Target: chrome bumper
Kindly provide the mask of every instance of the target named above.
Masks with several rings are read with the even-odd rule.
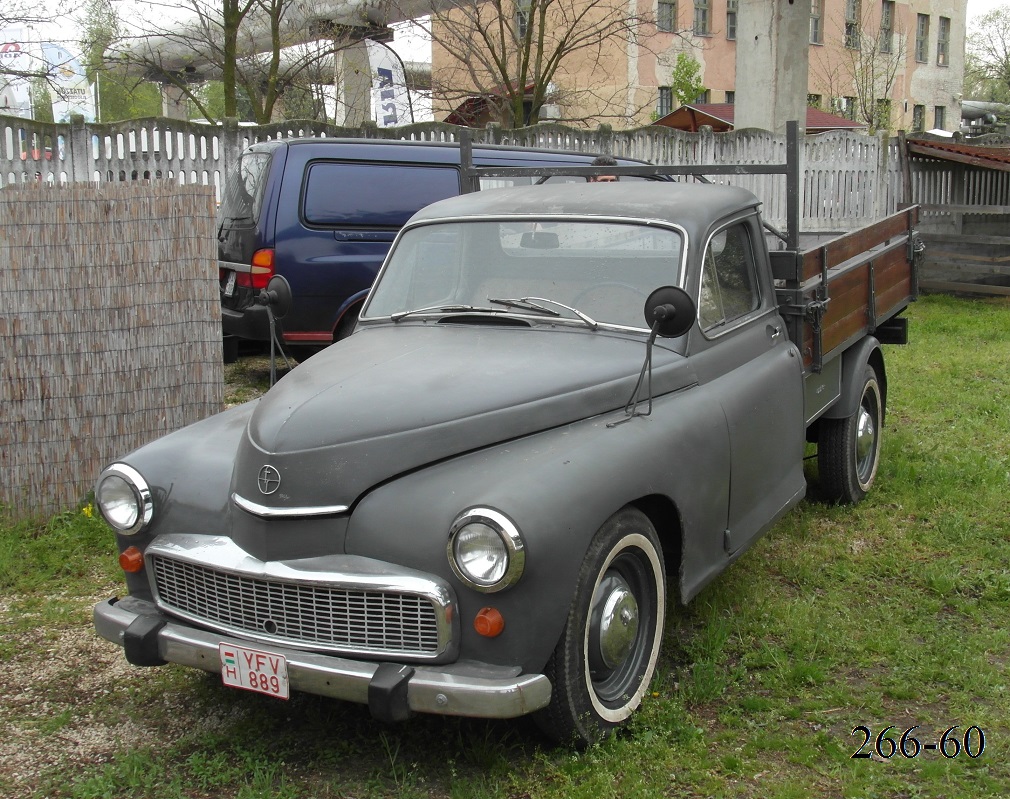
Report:
[[[295,690],[369,705],[373,715],[384,720],[396,720],[406,717],[407,711],[469,717],[514,718],[544,707],[550,701],[551,687],[549,680],[543,674],[522,674],[513,676],[509,670],[484,664],[453,664],[437,667],[400,665],[354,660],[256,643],[251,645],[261,651],[285,656],[287,662],[290,687]],[[170,662],[221,673],[219,646],[223,643],[249,647],[250,642],[195,628],[161,614],[153,603],[128,597],[120,601],[112,599],[101,602],[94,607],[94,623],[99,636],[127,649],[127,630],[140,628],[151,658],[145,665]],[[391,691],[387,688],[400,675],[399,686]]]

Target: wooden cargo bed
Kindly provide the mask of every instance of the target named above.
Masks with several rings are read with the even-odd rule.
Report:
[[[918,207],[912,207],[896,213],[874,224],[833,238],[801,236],[799,250],[771,250],[770,255],[780,308],[787,321],[791,338],[801,350],[807,371],[819,372],[827,361],[867,334],[875,334],[887,343],[901,343],[905,327],[894,318],[917,297],[918,236],[913,229],[918,220]]]

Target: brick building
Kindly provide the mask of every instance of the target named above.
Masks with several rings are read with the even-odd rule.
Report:
[[[807,101],[810,106],[881,129],[927,130],[936,128],[951,131],[959,129],[966,28],[965,0],[796,0],[810,3]],[[615,37],[566,57],[554,80],[555,94],[539,115],[541,119],[554,117],[575,124],[633,127],[646,125],[678,108],[671,75],[679,53],[685,53],[698,62],[705,92],[695,100],[700,103],[734,103],[737,99],[737,33],[741,14],[769,13],[758,0],[624,0],[619,6],[637,9],[639,20],[635,36]],[[432,57],[433,84],[458,85],[464,73],[436,36]],[[614,13],[619,0],[608,6],[600,0],[550,0],[569,9],[583,2],[590,17]],[[436,107],[436,118],[444,118],[461,106],[457,96]],[[468,66],[475,95],[488,94],[489,82],[474,77],[472,57]],[[516,29],[521,29],[523,4],[519,0]],[[474,119],[472,124],[481,124],[488,119]]]

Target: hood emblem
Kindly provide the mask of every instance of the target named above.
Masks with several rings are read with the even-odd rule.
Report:
[[[281,478],[278,470],[270,464],[263,466],[258,473],[257,482],[260,492],[265,495],[270,495],[277,491],[281,482]]]

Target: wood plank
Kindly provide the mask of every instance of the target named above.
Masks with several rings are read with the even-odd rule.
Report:
[[[1001,286],[982,284],[931,280],[927,281],[920,281],[920,288],[929,291],[965,293],[1000,296],[1010,296],[1010,286]]]

